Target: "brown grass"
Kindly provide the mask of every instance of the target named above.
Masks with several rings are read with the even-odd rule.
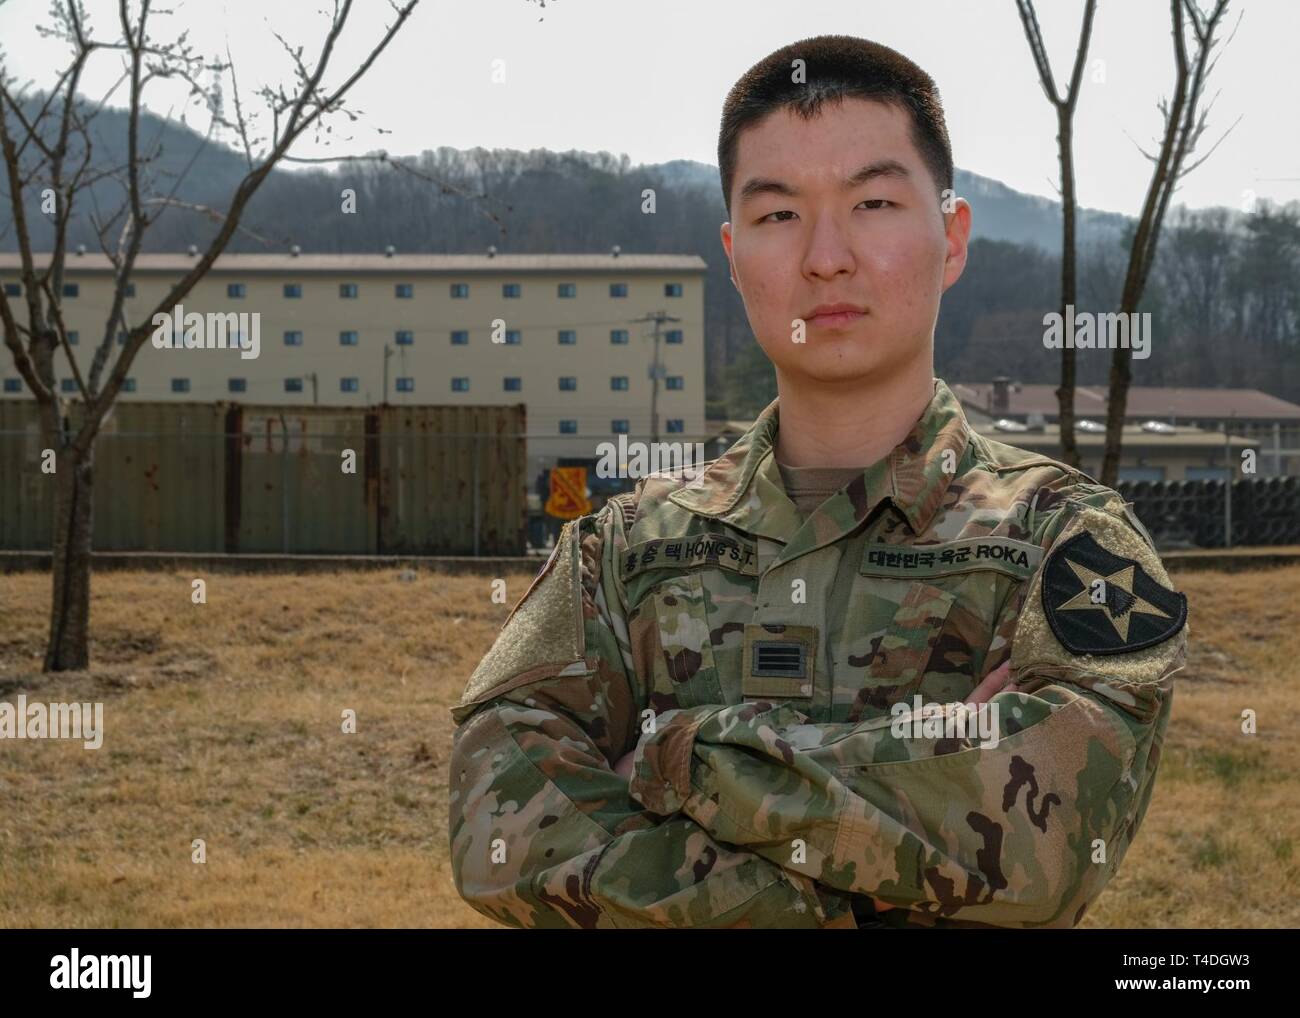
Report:
[[[92,670],[50,677],[39,672],[48,611],[49,576],[38,572],[0,576],[0,700],[103,701],[107,733],[102,750],[56,741],[0,742],[0,926],[395,926],[484,927],[493,925],[460,901],[451,883],[446,830],[446,773],[453,724],[447,711],[509,608],[489,601],[487,578],[421,574],[405,583],[394,572],[291,576],[209,576],[207,605],[191,604],[189,574],[112,571],[94,579]],[[1192,602],[1190,666],[1180,673],[1166,752],[1149,814],[1120,872],[1083,923],[1092,926],[1190,927],[1295,926],[1300,801],[1299,730],[1292,707],[1300,693],[1300,566],[1238,574],[1186,570],[1176,577]],[[1259,735],[1240,735],[1240,712],[1249,706],[1258,714]],[[530,576],[507,576],[510,604],[524,590]],[[339,730],[345,707],[357,712],[356,735]],[[206,840],[207,864],[190,861],[194,838]]]

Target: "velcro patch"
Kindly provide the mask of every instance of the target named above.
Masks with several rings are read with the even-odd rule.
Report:
[[[1033,575],[1043,557],[1043,549],[1037,545],[1007,538],[986,537],[967,539],[932,545],[914,546],[870,544],[865,547],[859,570],[859,574],[910,578],[931,577],[967,571],[987,569],[1001,572],[1019,579],[1027,579]]]
[[[1187,607],[1185,595],[1167,588],[1151,577],[1136,560],[1115,554],[1102,546],[1087,530],[1067,540],[1048,557],[1043,576],[1042,598],[1046,617],[1058,641],[1074,654],[1121,654],[1153,646],[1172,638],[1186,623]]]
[[[746,576],[758,576],[757,545],[753,542],[723,534],[704,534],[686,537],[652,539],[633,546],[621,555],[621,575],[624,580],[650,569],[677,569],[706,566],[731,570]]]

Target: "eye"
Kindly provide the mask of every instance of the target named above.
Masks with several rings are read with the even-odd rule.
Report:
[[[768,214],[760,218],[757,222],[762,223],[768,220],[773,216],[786,215],[795,215],[791,210],[781,210],[780,211]],[[783,222],[790,220],[772,220]]]
[[[883,199],[869,199],[863,201],[860,205],[865,205],[871,208],[878,209],[887,206],[895,206],[894,202]]]

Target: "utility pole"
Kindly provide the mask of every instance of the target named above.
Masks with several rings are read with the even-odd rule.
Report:
[[[666,322],[680,322],[679,318],[669,315],[663,311],[656,311],[634,320],[635,323],[654,322],[654,351],[650,374],[652,382],[651,420],[652,442],[659,442],[659,419],[657,406],[660,380],[664,374],[664,370],[660,363],[660,326]]]
[[[388,387],[389,378],[388,361],[395,351],[385,342],[383,354],[383,376],[384,380],[383,395],[383,404],[387,405],[388,399]]]
[[[317,373],[313,371],[307,374],[306,377],[310,380],[313,387],[313,403],[314,405],[318,404],[318,380]]]

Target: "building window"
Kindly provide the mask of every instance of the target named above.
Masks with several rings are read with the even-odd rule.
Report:
[[[671,344],[683,344],[683,331],[679,329],[673,330],[668,330],[665,335],[666,343]]]
[[[559,421],[559,430],[561,434],[576,434],[578,430],[576,420],[568,419],[563,419]]]
[[[451,387],[453,392],[465,392],[469,391],[470,381],[468,377],[453,377],[451,380]]]
[[[63,297],[72,298],[77,298],[79,295],[79,284],[75,283],[64,283],[62,287],[62,293]]]
[[[69,345],[79,345],[79,331],[75,330],[71,330],[67,332],[67,340]]]
[[[629,340],[628,330],[624,329],[613,329],[610,334],[610,340],[611,344],[622,345],[628,344]]]
[[[629,423],[628,419],[615,419],[611,421],[611,431],[615,434],[625,434],[629,433]]]
[[[683,419],[668,419],[666,423],[666,429],[668,433],[684,433],[684,423]]]
[[[465,283],[452,283],[450,286],[450,296],[454,299],[464,299],[469,297],[469,284]]]
[[[123,381],[122,391],[132,393],[136,392],[136,379],[132,377],[128,377]]]
[[[396,390],[399,392],[414,392],[414,377],[398,377],[396,380]]]
[[[284,378],[284,390],[288,393],[295,393],[303,391],[303,380],[300,378]]]
[[[628,293],[628,288],[626,283],[611,283],[609,286],[609,296],[612,298],[626,298]]]
[[[359,391],[359,380],[355,377],[345,377],[340,379],[340,391],[345,392],[355,392]]]
[[[232,393],[241,393],[246,392],[246,378],[229,377],[228,380],[228,391]]]
[[[241,299],[246,297],[246,285],[242,283],[229,283],[227,286],[227,298]]]
[[[407,283],[399,283],[395,285],[395,297],[401,299],[409,299],[413,298],[413,284]]]
[[[21,392],[23,383],[21,378],[11,378],[4,378],[4,392],[10,393],[17,392]]]
[[[136,295],[136,288],[134,283],[129,282],[125,285],[124,292],[124,296],[128,298],[134,298]]]
[[[395,335],[395,341],[397,345],[413,345],[413,332],[408,330],[398,330]]]
[[[358,284],[352,283],[341,283],[339,286],[339,297],[345,299],[353,299],[357,298],[359,289]]]
[[[684,389],[684,376],[666,376],[666,389],[671,390],[680,390]]]
[[[451,333],[451,345],[468,345],[469,339],[469,334],[467,330],[456,330]]]
[[[71,378],[66,378],[61,380],[60,385],[61,391],[68,393],[75,393],[77,389],[75,380]]]
[[[186,393],[190,391],[190,380],[187,378],[173,378],[171,381],[171,391],[175,393]]]
[[[521,345],[521,330],[514,330],[506,330],[504,340],[506,345]]]
[[[347,346],[354,346],[358,345],[358,333],[354,330],[346,330],[340,332],[340,344]]]
[[[610,380],[611,386],[611,390],[618,391],[628,391],[628,376],[612,376]]]
[[[558,341],[560,345],[576,345],[576,330],[560,330],[558,334]]]
[[[120,346],[124,346],[126,342],[128,334],[124,331],[119,331],[117,334],[117,344]]]
[[[682,283],[666,283],[664,287],[664,293],[665,297],[682,297]]]
[[[503,298],[519,298],[521,294],[521,285],[516,283],[507,283],[502,285],[502,294]]]
[[[284,331],[284,344],[288,346],[299,346],[303,345],[303,333],[297,330]]]
[[[302,291],[301,284],[295,283],[287,283],[283,285],[283,298],[298,299],[302,298]]]
[[[576,284],[572,283],[560,283],[557,287],[557,294],[559,298],[572,298],[576,297]]]
[[[575,376],[561,376],[559,379],[559,391],[576,391],[577,387],[577,380]]]
[[[519,392],[522,388],[522,381],[520,377],[505,377],[503,380],[503,390],[509,392]]]
[[[21,284],[9,282],[4,283],[4,292],[7,297],[19,297],[23,294]]]

